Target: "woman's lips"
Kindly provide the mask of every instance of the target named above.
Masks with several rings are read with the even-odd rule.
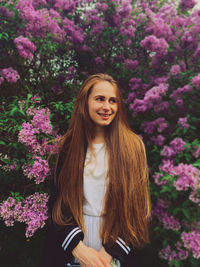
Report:
[[[98,114],[101,118],[101,119],[105,120],[109,119],[110,115],[111,115],[113,114],[108,114],[98,113]]]

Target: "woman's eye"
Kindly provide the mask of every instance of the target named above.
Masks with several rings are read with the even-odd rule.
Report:
[[[103,101],[104,100],[103,97],[99,97],[95,99],[98,101]]]
[[[112,98],[110,100],[111,103],[116,103],[116,99]]]

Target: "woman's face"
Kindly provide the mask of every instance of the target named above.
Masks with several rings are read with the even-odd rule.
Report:
[[[106,81],[99,81],[94,85],[88,98],[88,107],[89,115],[93,122],[98,126],[102,127],[107,126],[112,122],[115,117],[118,110],[117,98],[117,94],[115,86],[114,88],[111,83]]]

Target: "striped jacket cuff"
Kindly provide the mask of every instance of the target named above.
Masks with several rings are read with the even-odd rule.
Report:
[[[62,244],[62,249],[63,247],[64,251],[71,252],[84,237],[84,235],[82,231],[79,227],[76,227],[70,231],[65,238]]]
[[[113,246],[111,247],[106,244],[103,244],[103,246],[107,252],[108,253],[113,257],[118,259],[121,263],[124,263],[131,250],[131,249],[119,236],[115,242]]]

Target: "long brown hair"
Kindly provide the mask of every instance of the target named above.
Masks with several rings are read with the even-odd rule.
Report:
[[[150,213],[150,203],[148,183],[148,170],[145,149],[144,145],[140,137],[133,132],[128,125],[123,105],[123,101],[116,81],[110,76],[106,74],[96,74],[88,77],[82,86],[75,103],[73,112],[69,127],[66,133],[61,139],[59,144],[60,150],[60,156],[62,153],[63,163],[59,175],[55,175],[55,180],[58,190],[58,197],[53,209],[52,216],[54,222],[60,225],[67,225],[71,223],[71,218],[65,218],[65,210],[70,209],[75,220],[81,229],[85,230],[83,215],[83,171],[87,147],[91,146],[95,131],[95,125],[91,119],[88,112],[88,97],[94,85],[100,81],[109,81],[117,90],[117,96],[118,110],[116,116],[109,126],[106,126],[105,141],[109,159],[108,175],[109,179],[105,197],[105,202],[103,214],[103,224],[101,228],[101,236],[103,241],[111,244],[120,236],[127,244],[131,244],[135,247],[140,247],[149,242],[148,227],[148,220]]]

